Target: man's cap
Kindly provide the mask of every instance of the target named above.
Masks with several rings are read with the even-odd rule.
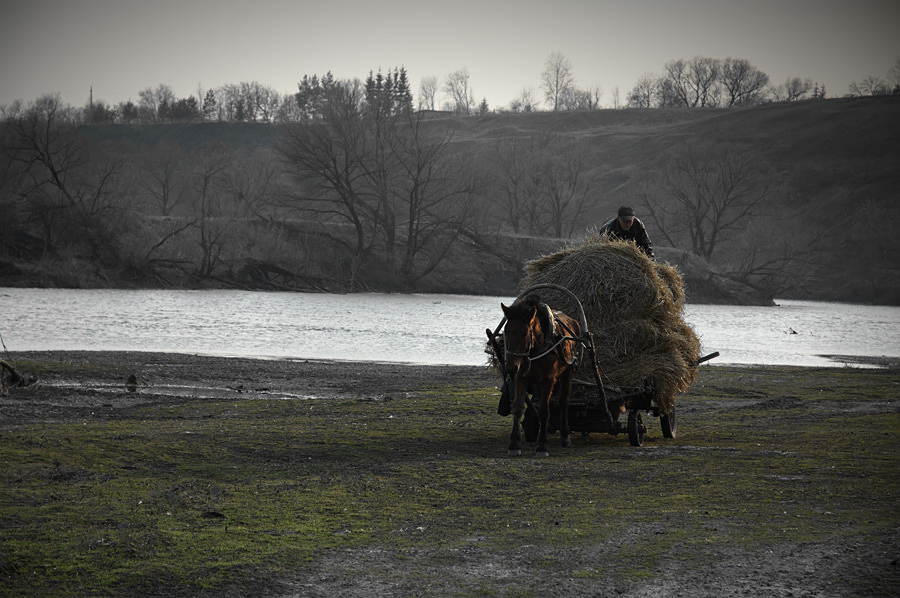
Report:
[[[634,212],[633,208],[626,206],[621,206],[618,210],[618,217],[627,219],[634,218]]]

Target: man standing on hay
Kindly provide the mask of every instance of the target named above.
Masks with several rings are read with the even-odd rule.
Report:
[[[626,241],[633,241],[649,258],[654,258],[651,242],[644,226],[642,222],[635,217],[633,208],[626,206],[621,206],[618,211],[617,217],[604,224],[598,231],[598,236],[607,235],[611,237]]]

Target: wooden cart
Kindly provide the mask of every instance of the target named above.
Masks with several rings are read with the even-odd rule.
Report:
[[[577,339],[579,346],[578,362],[581,368],[590,366],[591,372],[588,380],[578,376],[573,380],[568,417],[570,430],[586,434],[594,432],[615,435],[626,433],[632,446],[642,446],[647,428],[644,422],[643,413],[659,417],[663,438],[676,438],[677,424],[674,407],[667,413],[661,413],[655,399],[656,395],[652,386],[628,387],[603,383],[597,360],[593,336],[588,327],[582,304],[576,295],[561,285],[549,284],[538,284],[524,290],[517,299],[543,288],[548,288],[566,294],[577,307],[578,314],[567,314],[578,320],[582,330],[582,337]],[[535,442],[538,432],[538,414],[529,390],[527,397],[528,405],[523,420],[525,441]],[[494,330],[486,329],[486,333],[497,360],[502,364],[505,360],[502,333],[505,317]],[[551,397],[549,432],[556,432],[559,427],[559,407],[555,391]],[[509,401],[513,394],[511,377],[504,373],[504,379],[498,411],[504,415],[504,401]],[[719,355],[716,351],[699,359],[695,366]],[[627,413],[626,422],[620,421],[620,416]],[[612,418],[606,419],[607,408]]]

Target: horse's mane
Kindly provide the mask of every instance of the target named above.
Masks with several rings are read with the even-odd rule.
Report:
[[[536,309],[541,303],[540,297],[536,293],[532,293],[515,301],[509,308],[510,313],[513,317],[518,319],[526,317],[532,309]]]

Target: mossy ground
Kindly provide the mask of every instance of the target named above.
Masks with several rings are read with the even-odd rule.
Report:
[[[497,391],[479,375],[452,385],[427,379],[401,393],[353,392],[312,400],[181,398],[156,395],[132,404],[126,391],[108,393],[89,405],[78,404],[69,390],[50,386],[16,390],[0,400],[0,587],[6,595],[314,595],[333,591],[350,596],[357,583],[376,595],[565,595],[571,592],[663,588],[668,596],[708,587],[715,596],[767,584],[770,595],[825,587],[840,594],[891,595],[900,585],[898,526],[900,479],[900,376],[893,370],[705,367],[697,384],[678,400],[678,438],[664,441],[652,416],[644,448],[630,448],[626,436],[576,435],[572,449],[551,448],[551,458],[505,456],[510,420],[495,414]],[[69,362],[29,362],[44,379],[58,369],[85,382],[119,378],[129,367],[96,359],[78,367]],[[193,361],[191,376],[216,380],[241,369],[226,360]],[[254,366],[256,383],[273,382],[289,365],[269,373],[265,362]],[[158,379],[186,369],[183,364],[159,365]]]

